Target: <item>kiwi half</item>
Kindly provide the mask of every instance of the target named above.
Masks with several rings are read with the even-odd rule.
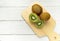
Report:
[[[29,16],[29,20],[32,22],[36,22],[40,19],[39,18],[35,13],[31,13]]]
[[[36,4],[35,3],[32,7],[32,12],[38,14],[36,15],[40,15],[42,12],[42,7],[40,5]]]
[[[40,20],[37,22],[36,22],[35,26],[38,28],[42,28],[42,27],[44,23],[44,21]]]

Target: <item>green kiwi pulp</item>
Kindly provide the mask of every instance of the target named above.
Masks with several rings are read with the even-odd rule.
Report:
[[[37,24],[35,24],[37,28],[42,28],[42,27],[44,23],[44,21],[40,20],[37,22],[35,23]]]
[[[42,26],[44,23],[44,21],[40,20],[37,14],[33,13],[32,12],[29,16],[29,20],[34,23],[37,28],[42,28]]]
[[[36,22],[40,19],[39,18],[35,13],[31,13],[29,16],[29,20],[32,22]]]

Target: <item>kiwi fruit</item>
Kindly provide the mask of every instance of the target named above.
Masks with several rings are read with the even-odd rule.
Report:
[[[36,4],[35,3],[32,7],[32,12],[38,14],[36,15],[40,15],[42,12],[42,7],[40,5]]]
[[[41,18],[39,19],[46,21],[50,19],[50,14],[47,12],[43,12],[39,17]]]
[[[44,23],[44,21],[40,20],[37,22],[36,22],[35,26],[38,28],[42,28],[42,27]]]
[[[39,18],[35,13],[31,13],[29,16],[29,20],[32,22],[36,22],[40,19]]]

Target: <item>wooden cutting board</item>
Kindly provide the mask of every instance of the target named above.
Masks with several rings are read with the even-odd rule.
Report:
[[[28,7],[27,6],[27,10],[26,8],[22,13],[22,16],[26,22],[35,33],[36,35],[40,37],[44,36],[48,36],[49,40],[52,41],[58,41],[60,38],[60,36],[55,33],[54,31],[54,27],[56,23],[55,22],[53,18],[51,17],[45,24],[42,28],[43,29],[40,29],[36,28],[34,24],[32,24],[29,20],[29,15],[31,14],[32,10],[32,5],[35,4],[39,4],[43,9],[43,12],[47,12],[44,7],[42,7],[42,5],[38,2],[33,2],[35,3],[31,3],[33,4]]]

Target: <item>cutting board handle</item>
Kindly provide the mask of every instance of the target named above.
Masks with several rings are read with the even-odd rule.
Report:
[[[58,33],[52,32],[54,33],[50,33],[48,36],[49,40],[52,41],[60,41],[60,35],[56,34]]]

